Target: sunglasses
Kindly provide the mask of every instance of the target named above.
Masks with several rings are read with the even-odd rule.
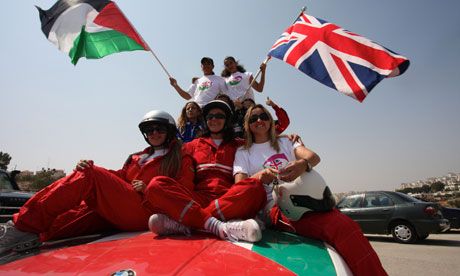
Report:
[[[165,126],[159,125],[161,126],[154,126],[146,128],[144,131],[147,135],[150,135],[154,133],[155,131],[160,134],[166,134],[168,130],[169,129]]]
[[[250,116],[248,121],[250,125],[251,124],[257,122],[259,119],[263,121],[269,121],[270,119],[269,115],[268,114],[264,112],[265,113],[262,113],[258,115],[257,114],[253,115]]]
[[[219,113],[215,114],[209,114],[206,116],[206,120],[219,119],[226,119],[226,115]]]

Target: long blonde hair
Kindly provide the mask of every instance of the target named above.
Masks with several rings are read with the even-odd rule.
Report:
[[[270,124],[269,135],[269,139],[271,147],[277,152],[281,151],[280,150],[278,139],[275,128],[275,123],[272,116],[268,110],[262,105],[260,103],[249,108],[245,115],[244,120],[244,125],[245,135],[244,133],[245,143],[244,148],[249,149],[254,143],[254,137],[250,130],[249,119],[251,116],[252,111],[258,108],[263,110],[261,111],[265,112],[269,117]]]

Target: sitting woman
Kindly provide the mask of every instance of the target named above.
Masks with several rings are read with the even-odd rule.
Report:
[[[223,239],[240,240],[254,242],[261,239],[261,231],[259,226],[253,218],[266,202],[265,190],[259,180],[250,178],[234,184],[232,171],[235,153],[242,141],[234,138],[232,119],[233,110],[228,104],[220,100],[214,100],[203,107],[203,113],[206,120],[207,129],[203,136],[184,145],[183,152],[194,158],[195,184],[192,188],[168,177],[156,177],[151,183],[155,192],[151,201],[162,211],[150,217],[149,224],[150,230],[158,235],[183,234],[190,234],[191,228],[208,231]],[[235,219],[239,221],[226,222]]]
[[[140,152],[135,153],[129,156],[122,169],[115,171],[96,166],[92,160],[83,160],[79,161],[73,173],[51,184],[34,195],[7,224],[1,226],[0,254],[11,250],[20,251],[39,246],[40,241],[97,233],[106,230],[137,231],[148,230],[147,222],[150,215],[155,211],[152,207],[151,196],[152,192],[149,183],[153,177],[161,175],[167,176],[177,179],[181,185],[187,185],[190,190],[193,186],[193,173],[190,168],[193,162],[188,156],[181,157],[181,142],[177,139],[175,122],[172,116],[163,111],[153,110],[145,115],[139,125],[140,130],[145,140],[150,146]]]
[[[309,171],[321,161],[317,154],[300,144],[291,142],[286,138],[277,137],[275,131],[275,125],[272,117],[266,108],[261,105],[255,105],[249,109],[245,117],[245,127],[246,139],[245,146],[237,150],[234,165],[235,181],[241,181],[249,177],[261,180],[264,185],[268,185],[277,179],[288,182],[293,181],[305,171]],[[307,212],[297,221],[290,221],[273,202],[271,190],[267,189],[267,197],[268,203],[265,209],[265,215],[268,219],[267,223],[276,229],[293,232],[309,238],[319,239],[331,244],[346,261],[354,275],[387,275],[381,264],[377,255],[366,238],[362,233],[358,225],[348,217],[335,209],[325,212]]]
[[[200,107],[196,102],[191,101],[186,103],[181,112],[181,114],[178,120],[177,126],[178,130],[178,136],[184,143],[189,142],[201,135],[204,129],[204,124],[202,115],[202,111]]]

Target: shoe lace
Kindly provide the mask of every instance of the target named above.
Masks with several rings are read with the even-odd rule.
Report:
[[[188,236],[191,235],[191,232],[189,228],[178,222],[169,218],[165,217],[164,222],[164,227],[169,230],[169,234],[180,233],[182,233]]]
[[[224,224],[223,231],[226,236],[230,241],[235,242],[239,240],[241,238],[245,239],[243,238],[246,236],[244,231],[243,222],[242,221],[238,222],[229,222]]]

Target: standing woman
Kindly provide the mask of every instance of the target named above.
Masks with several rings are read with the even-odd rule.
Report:
[[[234,57],[229,56],[224,59],[224,69],[220,75],[225,78],[225,81],[228,88],[228,94],[233,101],[237,101],[241,102],[248,98],[254,100],[254,94],[252,88],[259,92],[262,92],[264,87],[265,79],[266,64],[264,63],[260,64],[261,73],[261,77],[260,82],[254,81],[251,88],[248,90],[253,79],[252,73],[246,72],[245,68],[236,61]]]
[[[148,229],[147,219],[155,210],[150,202],[152,190],[148,184],[155,176],[164,175],[178,180],[182,184],[192,188],[193,183],[189,179],[194,179],[190,168],[193,161],[188,157],[181,158],[181,145],[176,136],[176,127],[173,117],[164,111],[154,110],[146,113],[139,125],[140,130],[149,147],[140,152],[130,155],[122,169],[115,171],[96,166],[92,160],[80,160],[73,173],[57,181],[35,194],[6,225],[1,226],[0,254],[11,250],[21,251],[39,246],[40,241],[96,233],[103,230],[140,231]]]
[[[244,147],[238,149],[235,159],[234,168],[235,181],[242,181],[248,177],[259,179],[264,185],[268,185],[278,178],[287,182],[291,182],[303,173],[310,170],[321,161],[317,154],[300,144],[291,142],[286,138],[277,137],[275,131],[275,125],[272,117],[266,108],[261,105],[255,105],[248,110],[245,119],[246,142]],[[269,203],[265,210],[270,213],[266,214],[269,218],[266,222],[276,229],[293,232],[306,237],[322,240],[332,245],[346,261],[354,275],[387,275],[381,264],[377,255],[366,238],[362,233],[358,225],[348,217],[335,209],[324,212],[313,212],[305,213],[299,221],[290,221],[276,205],[270,208],[274,203],[271,197],[271,190],[267,190],[267,196]]]
[[[186,103],[182,110],[177,124],[178,132],[178,136],[184,143],[189,142],[201,135],[204,129],[204,124],[203,120],[202,111],[200,107],[196,102],[191,101]]]
[[[226,86],[225,81],[222,77],[216,76],[213,70],[214,68],[214,64],[212,59],[208,57],[203,57],[201,60],[201,68],[203,72],[203,76],[199,78],[194,82],[192,78],[192,84],[187,91],[183,90],[178,84],[176,79],[170,77],[170,83],[175,89],[179,94],[180,96],[186,100],[191,100],[197,102],[200,107],[202,107],[209,102],[215,99],[218,94],[227,94],[228,90]]]
[[[253,242],[261,240],[261,230],[256,221],[252,219],[266,203],[265,191],[260,181],[256,179],[247,179],[234,184],[232,170],[236,149],[243,144],[241,140],[234,139],[232,120],[232,110],[228,104],[219,100],[215,100],[203,107],[203,113],[206,121],[207,129],[203,136],[184,145],[183,152],[192,156],[194,160],[196,174],[195,179],[195,186],[191,189],[177,181],[167,177],[158,177],[151,183],[155,192],[151,201],[163,212],[151,216],[149,222],[150,230],[158,235],[179,234],[189,234],[191,229],[204,229],[223,239],[248,241]],[[225,222],[233,219],[240,219],[239,221]]]

